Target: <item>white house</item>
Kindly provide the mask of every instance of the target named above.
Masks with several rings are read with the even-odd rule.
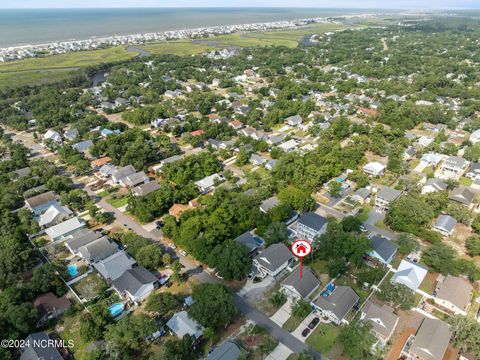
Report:
[[[302,273],[302,277],[300,277],[300,267],[298,267],[286,278],[281,282],[281,289],[288,297],[296,299],[303,298],[308,298],[319,288],[321,283],[311,268],[307,266],[303,266]]]
[[[386,167],[382,164],[378,162],[370,162],[363,167],[363,171],[367,174],[373,176],[378,176],[383,174],[385,170]]]
[[[220,182],[223,181],[223,177],[221,175],[217,174],[213,174],[213,175],[208,176],[200,180],[195,182],[195,184],[199,189],[201,193],[207,193],[213,190],[214,187],[216,182]]]
[[[456,314],[460,314],[466,316],[469,307],[473,289],[472,285],[465,279],[461,277],[455,277],[450,275],[444,276],[440,274],[437,280],[435,303],[451,311]]]
[[[294,258],[292,253],[286,245],[282,243],[276,243],[278,244],[273,244],[259,254],[253,259],[253,263],[259,272],[275,277],[288,267],[289,267],[293,264]]]
[[[305,239],[311,242],[313,242],[316,237],[321,235],[326,232],[328,222],[327,219],[313,212],[308,212],[301,215],[297,223],[296,232],[297,230],[296,237],[299,239]]]
[[[43,137],[44,141],[47,140],[52,140],[57,143],[62,143],[62,139],[61,135],[57,132],[53,130],[48,130],[44,135]]]
[[[140,303],[154,291],[158,279],[149,271],[143,267],[139,266],[125,271],[123,274],[112,282],[113,287],[121,296],[125,296],[135,303]]]
[[[472,144],[475,144],[480,141],[480,129],[478,129],[473,132],[472,133],[469,138],[470,142],[472,142]]]
[[[444,236],[449,236],[453,234],[454,228],[457,223],[456,219],[452,217],[449,215],[440,215],[433,226],[433,229],[439,232]]]
[[[396,272],[390,281],[393,283],[403,284],[415,292],[418,288],[424,279],[428,271],[427,269],[417,263],[406,260],[402,260]]]

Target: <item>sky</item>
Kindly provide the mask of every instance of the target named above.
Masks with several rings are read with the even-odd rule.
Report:
[[[64,0],[0,0],[0,8],[103,8],[126,7],[293,7],[298,8],[305,7],[328,8],[382,8],[405,9],[439,9],[480,8],[480,0],[474,0],[364,0],[298,0],[294,1],[288,0],[178,0]]]

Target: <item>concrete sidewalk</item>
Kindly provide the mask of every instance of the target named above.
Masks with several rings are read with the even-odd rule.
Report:
[[[275,349],[264,359],[267,360],[285,360],[294,352],[280,342]]]

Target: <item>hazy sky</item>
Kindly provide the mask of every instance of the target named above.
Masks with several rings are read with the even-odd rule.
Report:
[[[420,9],[459,8],[480,8],[480,0],[369,0],[298,0],[294,1],[288,0],[244,0],[240,1],[236,0],[0,0],[0,8],[75,8],[82,7],[86,8],[95,7],[241,7],[311,7],[338,8],[342,7],[347,8],[387,8]]]

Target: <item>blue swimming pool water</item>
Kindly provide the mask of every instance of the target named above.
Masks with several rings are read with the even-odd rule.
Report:
[[[254,237],[254,241],[259,245],[263,245],[264,241],[260,238],[258,237]]]
[[[67,270],[70,276],[72,277],[76,277],[78,274],[78,269],[77,264],[71,264],[67,266]]]
[[[123,312],[124,308],[124,305],[121,303],[116,303],[109,307],[109,311],[112,316],[115,317],[119,315]]]

